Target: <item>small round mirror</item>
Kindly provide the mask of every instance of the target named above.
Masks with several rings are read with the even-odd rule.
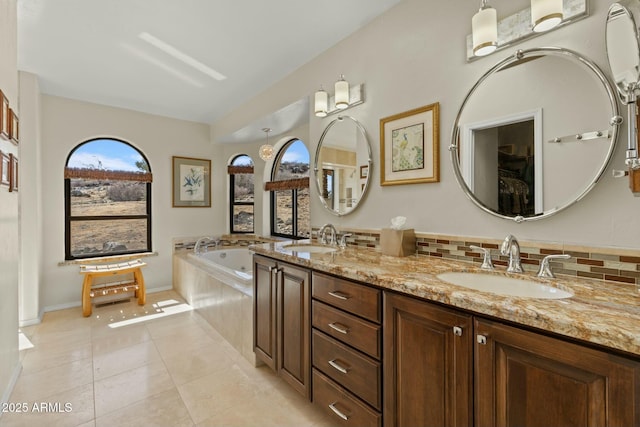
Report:
[[[635,16],[640,16],[640,2],[636,0],[624,0],[610,5],[607,18],[605,36],[607,54],[614,81],[623,102],[628,103],[632,101],[631,97],[637,88],[640,77],[640,54],[638,34],[638,29]]]
[[[462,103],[454,124],[450,151],[456,177],[465,194],[480,208],[496,216],[520,222],[545,218],[571,205],[586,195],[601,177],[613,153],[621,120],[613,88],[599,68],[590,61],[569,50],[560,48],[536,48],[520,51],[500,62],[484,74],[472,88]]]
[[[328,124],[321,137],[316,151],[314,167],[316,187],[323,206],[334,215],[341,216],[353,212],[360,203],[368,187],[372,165],[371,154],[371,148],[364,128],[357,120],[348,116],[340,116]]]

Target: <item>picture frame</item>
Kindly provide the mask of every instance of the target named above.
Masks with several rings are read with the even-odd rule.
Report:
[[[5,186],[10,186],[11,170],[11,162],[9,154],[0,151],[0,185]]]
[[[381,165],[380,182],[382,186],[422,183],[432,183],[440,181],[439,170],[439,102],[428,105],[380,119],[380,161]]]
[[[17,115],[13,109],[9,108],[9,137],[12,142],[17,145],[19,142],[19,119]]]
[[[211,160],[195,158],[172,156],[172,207],[211,207]]]
[[[10,165],[9,170],[9,192],[18,192],[18,178],[19,174],[18,165],[18,161],[17,157],[12,154],[9,154],[9,161]]]
[[[364,165],[360,166],[360,178],[362,179],[366,179],[368,176],[369,166],[367,165]]]
[[[9,101],[4,92],[0,90],[0,138],[7,140],[11,139],[10,138],[10,115]]]

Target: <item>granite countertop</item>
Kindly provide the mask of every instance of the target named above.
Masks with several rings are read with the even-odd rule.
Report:
[[[640,293],[637,286],[599,280],[586,279],[563,275],[553,279],[541,279],[530,273],[510,274],[498,267],[495,273],[490,273],[528,279],[569,291],[575,295],[570,298],[557,300],[513,297],[475,290],[450,284],[437,278],[438,274],[451,271],[485,272],[475,263],[414,255],[401,258],[383,255],[375,250],[350,247],[329,253],[292,252],[283,247],[292,243],[299,244],[310,243],[304,240],[295,242],[287,241],[252,245],[248,248],[256,253],[320,271],[428,300],[435,301],[472,312],[486,315],[612,348],[640,356]]]

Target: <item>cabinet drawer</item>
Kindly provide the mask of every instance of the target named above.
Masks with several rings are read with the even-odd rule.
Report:
[[[355,397],[315,369],[313,369],[313,402],[320,407],[339,425],[346,426],[380,427],[382,423],[381,415],[360,401]]]
[[[381,291],[377,289],[360,284],[337,278],[314,272],[312,282],[312,296],[316,299],[320,300],[354,314],[379,323],[381,322]]]
[[[312,301],[312,326],[341,341],[357,349],[362,351],[375,358],[380,360],[381,327],[373,323],[364,320],[317,301]]]
[[[312,330],[313,365],[329,377],[365,401],[376,409],[381,410],[381,364],[374,360],[344,345],[320,332]]]

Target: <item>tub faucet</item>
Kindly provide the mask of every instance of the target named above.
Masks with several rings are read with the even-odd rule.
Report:
[[[328,244],[335,245],[337,241],[337,231],[335,227],[331,224],[327,223],[320,228],[318,232],[318,240],[323,244]],[[327,228],[330,232],[329,242],[327,242],[326,234]]]
[[[513,272],[522,273],[523,269],[521,264],[520,253],[520,249],[519,244],[516,238],[512,235],[508,235],[503,242],[501,248],[501,255],[509,255],[509,264],[506,272]]]
[[[198,239],[195,244],[193,249],[195,254],[197,255],[203,252],[207,252],[207,247],[205,244],[204,251],[201,247],[201,245],[205,242],[214,242],[216,249],[219,242],[219,239],[214,239],[210,237],[205,236]]]

